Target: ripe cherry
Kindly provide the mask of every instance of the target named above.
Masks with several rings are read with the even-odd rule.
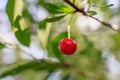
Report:
[[[67,38],[65,38],[61,40],[58,45],[59,50],[64,54],[68,55],[72,55],[76,50],[77,46],[75,41],[73,39]]]

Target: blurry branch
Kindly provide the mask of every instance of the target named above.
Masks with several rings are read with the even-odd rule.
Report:
[[[85,13],[84,8],[82,9],[79,8],[73,3],[69,0],[62,0],[76,10],[75,11],[75,12],[79,12],[83,14],[85,16],[87,16],[96,20],[102,24],[116,31],[120,31],[120,26],[115,24],[111,24],[101,20],[97,18],[86,14],[86,11]]]
[[[0,36],[0,43],[4,44],[4,47],[12,50],[18,50],[33,58],[35,60],[39,60],[37,59],[32,55],[23,49],[22,50],[21,46],[15,43],[10,43],[6,40],[4,38],[1,33]]]
[[[44,59],[40,61],[43,62],[49,65],[54,65],[58,66],[62,69],[67,69],[71,71],[71,73],[75,73],[76,75],[83,76],[90,78],[93,78],[97,80],[99,80],[101,79],[97,77],[96,74],[92,74],[92,73],[88,75],[83,71],[80,71],[82,70],[78,67],[76,67],[70,64],[65,63],[57,62],[51,60],[47,60]]]
[[[75,4],[68,0],[64,0],[64,2],[65,2],[75,9],[75,12],[80,12],[84,14],[82,15],[87,15],[84,11],[84,9],[79,9]]]
[[[42,60],[37,59],[32,55],[21,48],[20,45],[14,43],[10,43],[6,41],[2,35],[1,33],[0,36],[0,43],[4,44],[6,46],[4,47],[12,50],[19,50],[33,58],[33,61],[37,63],[38,61],[39,64],[43,63],[48,65],[51,66],[56,66],[53,68],[57,69],[56,68],[57,65],[59,70],[59,67],[61,69],[65,69],[69,70],[73,73],[77,75],[89,77],[87,78],[91,77],[89,78],[93,77],[97,79],[97,80],[101,80],[99,79],[98,78],[95,74],[88,75],[84,73],[84,72],[79,69],[79,67],[76,67],[71,64],[63,63],[56,61],[54,61],[50,59],[40,59]],[[23,65],[21,65],[13,69],[2,73],[0,77],[1,78],[9,75],[13,75],[16,74],[15,72],[14,74],[15,69],[18,74],[19,72],[20,73],[19,69],[25,66]],[[29,65],[29,68],[27,66],[26,70],[30,68],[34,66],[35,66],[37,65],[33,65],[30,67]],[[22,69],[21,72],[23,71]]]
[[[80,71],[80,69],[69,64],[62,63],[50,60],[45,59],[47,60],[43,59],[39,61],[31,61],[26,63],[20,64],[22,65],[17,65],[17,66],[10,70],[4,71],[6,72],[1,73],[0,78],[7,77],[5,76],[15,75],[24,71],[28,70],[29,69],[33,69],[38,71],[39,70],[49,70],[47,71],[56,70],[60,70],[58,69],[65,70],[70,70],[72,75],[72,73],[73,73],[77,75],[86,77],[91,78],[93,78],[97,80],[101,80],[94,74],[87,75],[82,71]]]

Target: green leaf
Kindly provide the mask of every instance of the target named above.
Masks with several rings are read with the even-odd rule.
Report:
[[[50,61],[45,60],[47,61],[43,60],[39,61],[41,62],[34,61],[30,61],[32,62],[25,63],[14,68],[10,70],[8,70],[4,72],[0,75],[0,79],[1,78],[11,75],[15,75],[24,71],[31,69],[39,71],[45,70],[50,71],[60,68],[64,67],[59,63]]]
[[[18,15],[15,20],[14,23],[14,27],[18,29],[19,30],[21,30],[19,21],[21,20],[21,16],[19,15]]]
[[[41,5],[45,4],[44,3],[44,0],[39,0],[38,4]]]
[[[22,16],[22,17],[27,18],[32,22],[34,22],[34,21],[31,15],[26,8],[24,11],[23,9]]]
[[[63,16],[58,16],[50,18],[45,19],[46,22],[53,22],[58,21],[65,17],[65,15],[61,15]]]
[[[116,42],[117,42],[118,45],[120,45],[120,34],[114,34],[116,35],[112,35],[113,40]],[[118,46],[118,48],[119,48],[119,47]]]
[[[88,11],[87,14],[91,16],[96,15],[98,13],[95,11]]]
[[[96,1],[94,0],[88,0],[88,3],[92,3]]]
[[[70,13],[74,12],[74,9],[70,7],[62,5],[58,7],[60,7],[61,8],[57,10],[64,13]]]
[[[45,29],[46,27],[46,21],[45,20],[40,22],[39,23],[39,29]]]
[[[62,33],[55,38],[52,42],[52,46],[54,55],[62,62],[64,63],[65,62],[64,57],[64,55],[59,51],[58,46],[60,40],[67,37],[67,32],[63,32],[65,33]]]
[[[45,3],[44,6],[48,11],[48,12],[53,14],[64,13],[70,13],[74,11],[71,7],[63,6],[57,6],[53,4],[49,3]]]
[[[110,7],[114,5],[115,4],[111,4],[107,5],[100,7],[100,10],[103,11],[107,11],[109,8]]]
[[[39,64],[36,62],[31,61],[31,62],[24,64],[14,68],[14,69],[9,70],[4,72],[0,75],[0,79],[1,78],[5,77],[9,75],[14,75],[23,71],[29,69],[33,67],[36,67],[34,66]]]
[[[103,60],[102,59],[102,55],[101,54],[102,52],[101,51],[96,49],[94,46],[93,42],[89,41],[87,36],[85,35],[82,36],[86,44],[86,49],[83,50],[79,53],[85,56],[89,57],[89,59],[94,61],[95,62]]]
[[[62,80],[70,80],[70,76],[71,78],[70,74],[66,75],[65,76]]]
[[[16,29],[17,27],[17,32],[16,30],[15,35],[18,41],[25,46],[29,46],[30,44],[30,32],[29,28],[27,28],[23,30],[22,31],[20,25],[19,21],[21,20],[21,16],[18,15],[16,18],[15,22],[14,20],[14,25]]]
[[[107,5],[107,7],[115,6],[113,5],[115,4],[111,4]]]
[[[49,38],[47,49],[50,57],[54,57],[58,59],[60,62],[65,63],[64,55],[60,52],[58,48],[58,44],[60,40],[67,37],[67,32],[64,32],[62,33],[53,39]]]
[[[7,7],[6,6],[6,11],[8,15],[9,19],[12,25],[14,13],[14,8],[15,0],[8,0]]]
[[[15,32],[15,35],[19,42],[25,46],[29,46],[30,44],[30,33],[31,35],[29,28],[28,28],[24,30],[23,31],[19,30]]]
[[[6,46],[4,44],[0,43],[0,49],[4,48]]]
[[[57,6],[53,4],[47,3],[43,6],[48,10],[49,13],[54,13],[52,14],[59,13],[63,13],[57,10],[61,9]]]

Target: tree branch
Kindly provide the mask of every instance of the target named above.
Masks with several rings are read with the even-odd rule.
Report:
[[[65,2],[75,9],[75,12],[80,12],[84,15],[86,15],[86,12],[85,14],[84,9],[79,9],[75,4],[68,0],[64,0],[64,2]]]
[[[39,59],[37,59],[31,54],[22,49],[18,44],[14,43],[10,43],[5,39],[4,38],[2,34],[0,34],[0,44],[1,42],[4,46],[4,47],[9,49],[14,50],[14,49],[19,50],[32,58],[32,59],[37,61]]]
[[[120,26],[113,24],[108,23],[97,18],[86,14],[85,10],[84,12],[84,7],[83,9],[79,9],[76,5],[69,0],[62,0],[76,10],[75,11],[75,12],[79,12],[83,14],[85,16],[87,16],[96,20],[102,24],[112,29],[112,30],[119,31],[120,31]]]
[[[108,23],[97,18],[92,16],[88,16],[96,20],[102,24],[110,28],[115,31],[120,31],[120,27],[117,25]]]

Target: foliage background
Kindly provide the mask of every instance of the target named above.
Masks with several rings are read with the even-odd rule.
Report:
[[[7,0],[1,0],[0,17],[0,49],[1,47],[0,54],[0,79],[3,80],[119,80],[120,63],[119,61],[120,57],[119,52],[120,54],[119,44],[120,46],[120,41],[119,37],[120,37],[119,31],[115,31],[95,20],[91,18],[84,16],[80,13],[73,13],[74,9],[65,3],[64,0]],[[99,19],[110,23],[111,24],[115,24],[120,25],[120,9],[119,0],[86,0],[69,0],[77,5],[80,9],[85,8],[86,13]],[[67,25],[71,25],[71,38],[74,39],[77,43],[78,48],[74,55],[69,56],[61,54],[58,49],[58,42],[63,38],[67,37]]]

